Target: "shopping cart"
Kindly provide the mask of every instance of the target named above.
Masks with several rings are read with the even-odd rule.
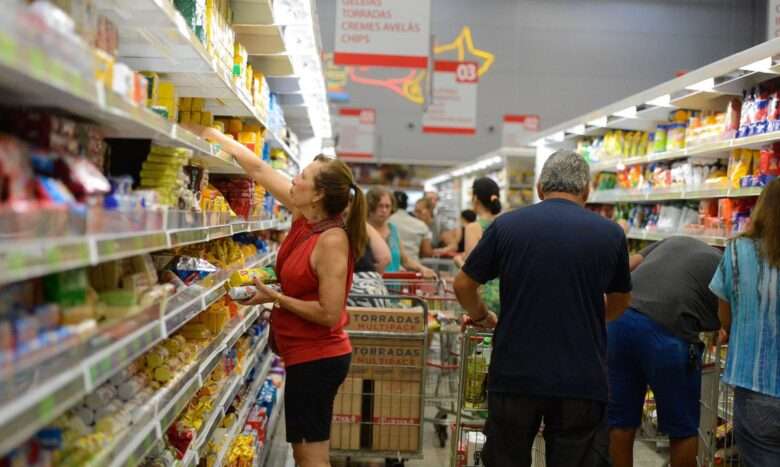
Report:
[[[426,301],[418,297],[393,295],[383,296],[349,296],[363,302],[383,303],[383,307],[347,307],[352,319],[347,329],[353,348],[352,361],[349,374],[336,396],[331,437],[331,457],[346,459],[347,463],[354,459],[385,459],[387,465],[402,465],[406,459],[422,459],[423,443],[424,386],[426,379],[428,305]]]
[[[451,467],[475,467],[484,465],[482,453],[486,438],[483,432],[488,413],[487,398],[487,377],[492,351],[492,333],[469,328],[462,337],[462,357],[460,361],[460,383],[455,424],[452,429],[454,433],[451,446]],[[534,442],[532,449],[532,467],[545,467],[545,446],[542,434],[543,426]]]
[[[426,364],[428,370],[425,388],[425,405],[435,411],[430,415],[423,420],[433,425],[440,447],[446,447],[450,429],[453,423],[457,405],[457,393],[459,385],[459,366],[461,334],[460,323],[464,312],[455,297],[450,282],[437,278],[424,278],[418,273],[391,273],[384,276],[387,289],[399,294],[424,299],[429,308],[429,320],[428,324],[429,336],[428,358]]]
[[[456,275],[460,268],[457,265],[452,257],[434,257],[432,258],[423,258],[420,260],[421,264],[435,271],[441,278],[452,278]]]
[[[728,349],[726,345],[719,344],[716,334],[702,334],[702,339],[705,344],[702,373],[701,412],[699,435],[699,451],[696,464],[703,467],[719,466],[736,467],[741,465],[738,451],[735,443],[734,432],[734,393],[733,388],[723,383],[721,378]]]

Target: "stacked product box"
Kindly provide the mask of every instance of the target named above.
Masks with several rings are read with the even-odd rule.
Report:
[[[228,201],[232,210],[239,216],[245,219],[250,219],[262,217],[264,210],[263,204],[265,195],[265,190],[260,187],[252,180],[248,178],[236,178],[212,177],[212,183],[225,197]]]
[[[347,330],[398,334],[398,338],[377,338],[352,336],[353,358],[348,378],[339,391],[334,408],[331,442],[334,449],[351,450],[392,451],[410,454],[419,450],[419,441],[422,418],[421,407],[421,394],[425,361],[424,314],[421,308],[397,309],[349,308],[350,320]]]

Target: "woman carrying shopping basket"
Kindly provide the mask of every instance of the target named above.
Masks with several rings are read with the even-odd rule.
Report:
[[[355,260],[361,257],[367,242],[365,197],[355,183],[350,169],[341,161],[319,156],[290,182],[255,155],[252,151],[215,130],[196,126],[189,127],[198,134],[221,145],[223,150],[233,155],[249,176],[262,185],[293,213],[293,225],[278,253],[276,271],[281,287],[281,293],[256,282],[257,292],[246,304],[273,303],[272,322],[272,342],[287,366],[285,414],[287,441],[292,443],[295,461],[301,467],[318,467],[330,465],[329,444],[334,399],[349,370],[352,350],[349,338],[343,329],[347,322],[346,299],[351,286]],[[349,213],[344,220],[344,212],[349,207]]]

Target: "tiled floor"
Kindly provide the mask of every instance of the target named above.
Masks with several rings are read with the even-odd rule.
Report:
[[[440,448],[433,429],[428,423],[425,427],[424,438],[423,459],[407,461],[405,465],[409,467],[450,467],[450,448]],[[667,467],[668,451],[664,450],[657,452],[653,444],[638,441],[635,446],[635,467]],[[295,467],[291,450],[284,439],[284,426],[280,425],[273,443],[273,448],[266,467]],[[385,467],[383,459],[369,462],[350,462],[349,467]],[[347,467],[347,464],[344,459],[333,459],[332,467]]]

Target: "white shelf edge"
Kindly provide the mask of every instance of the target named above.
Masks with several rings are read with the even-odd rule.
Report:
[[[96,234],[79,237],[64,237],[60,239],[55,237],[9,242],[2,247],[0,251],[6,251],[17,250],[21,248],[42,249],[51,245],[61,243],[71,247],[75,244],[86,245],[90,249],[97,252],[97,243],[143,236],[159,235],[164,234],[166,238],[165,245],[159,245],[141,248],[135,248],[109,255],[99,255],[95,258],[85,258],[51,266],[38,266],[13,274],[7,269],[0,275],[0,285],[7,284],[80,267],[98,264],[108,261],[134,256],[140,254],[167,249],[188,244],[206,242],[230,236],[236,233],[250,232],[275,229],[285,230],[290,228],[290,223],[272,220],[250,222],[238,222],[239,228],[234,230],[234,223],[215,226],[164,230],[129,232],[124,232],[113,234]],[[172,237],[176,234],[205,232],[205,236],[192,241],[178,242],[173,241]],[[212,235],[211,230],[230,228],[230,234],[223,233]]]

